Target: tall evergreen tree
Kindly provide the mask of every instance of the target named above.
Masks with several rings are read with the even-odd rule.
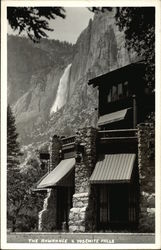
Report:
[[[27,161],[26,166],[26,171],[21,171],[20,166],[19,156],[21,155],[20,146],[18,140],[18,134],[16,128],[15,119],[10,106],[8,104],[7,111],[7,227],[13,231],[31,231],[37,227],[38,221],[38,211],[40,211],[42,207],[42,203],[43,199],[41,194],[35,194],[30,191],[34,183],[36,183],[39,179],[44,174],[41,170],[37,159],[31,159]]]
[[[7,170],[13,169],[17,169],[19,165],[19,158],[18,160],[20,153],[20,146],[18,140],[18,134],[16,130],[15,119],[10,106],[8,104],[7,111]]]
[[[8,104],[7,111],[7,214],[7,218],[8,222],[12,228],[13,232],[15,227],[16,217],[15,210],[17,210],[17,200],[19,200],[19,191],[20,193],[19,187],[21,178],[20,175],[19,166],[20,146],[18,140],[18,133],[16,132],[16,128],[15,119],[10,106]]]

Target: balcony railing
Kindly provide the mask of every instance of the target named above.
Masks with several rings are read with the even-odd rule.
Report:
[[[98,136],[101,141],[122,140],[138,139],[137,138],[137,129],[119,129],[117,130],[103,130],[98,132]]]
[[[61,139],[62,143],[62,148],[65,149],[69,148],[74,147],[75,143],[75,136],[68,136],[70,137],[63,138]]]

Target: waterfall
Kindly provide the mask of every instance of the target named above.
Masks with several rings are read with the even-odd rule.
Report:
[[[69,64],[65,69],[63,74],[61,78],[60,79],[57,91],[56,97],[54,102],[50,111],[50,115],[54,112],[56,112],[62,107],[66,104],[67,99],[68,95],[68,84],[70,73],[71,64]]]

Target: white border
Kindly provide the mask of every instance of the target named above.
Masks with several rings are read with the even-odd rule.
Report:
[[[4,249],[83,249],[108,249],[161,249],[161,213],[160,215],[161,207],[160,197],[161,184],[160,180],[161,174],[161,119],[161,77],[160,73],[161,47],[160,49],[161,43],[160,35],[161,33],[161,28],[160,24],[161,20],[161,0],[137,0],[133,1],[127,0],[108,0],[104,1],[98,0],[90,0],[84,1],[79,0],[67,1],[69,0],[61,1],[44,1],[33,0],[31,1],[24,1],[2,0],[1,7],[1,53],[1,122],[1,158],[2,156],[1,165],[1,196],[2,200],[1,204],[1,248]],[[157,177],[155,182],[156,188],[156,244],[110,244],[106,245],[84,244],[42,244],[22,244],[20,243],[16,244],[6,243],[6,126],[7,91],[7,31],[6,6],[26,6],[37,6],[35,5],[43,6],[53,6],[76,7],[108,6],[136,6],[140,7],[147,6],[152,6],[156,7],[156,142],[156,177]]]

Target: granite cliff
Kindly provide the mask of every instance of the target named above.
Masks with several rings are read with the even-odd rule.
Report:
[[[100,74],[110,71],[128,64],[136,60],[137,55],[131,51],[127,51],[125,47],[125,40],[124,33],[119,31],[118,27],[115,23],[114,12],[95,15],[93,20],[90,20],[86,29],[82,32],[74,46],[59,43],[59,50],[56,46],[56,41],[44,40],[38,45],[31,45],[31,42],[24,38],[19,50],[20,54],[20,58],[15,56],[15,49],[9,47],[9,60],[14,57],[8,65],[9,78],[8,76],[8,89],[9,95],[8,100],[12,103],[16,117],[17,125],[23,144],[34,143],[41,144],[48,140],[51,135],[56,134],[69,135],[73,133],[81,126],[87,126],[89,125],[96,126],[97,114],[97,90],[87,85],[88,80]],[[71,64],[66,83],[66,101],[57,112],[50,112],[58,93],[58,89],[64,73],[69,64]],[[25,56],[24,49],[27,51],[30,50],[30,60]],[[24,63],[24,67],[20,68],[22,59]],[[18,46],[11,42],[11,47]],[[19,64],[13,63],[18,60]],[[12,38],[19,40],[21,38]],[[28,73],[25,76],[26,69]],[[16,92],[12,95],[14,89]],[[8,41],[9,44],[11,37]]]

